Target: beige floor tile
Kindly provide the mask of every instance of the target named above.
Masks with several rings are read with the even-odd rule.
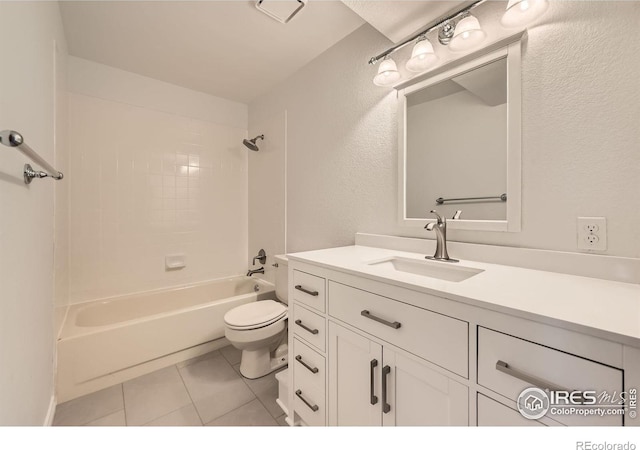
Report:
[[[176,365],[179,369],[198,362],[221,355],[219,350],[214,350],[216,351],[211,352],[177,363]]]
[[[284,413],[278,404],[277,406],[276,400],[278,397],[278,383],[275,377],[275,373],[270,374],[255,380],[244,379],[244,381],[269,412],[274,418],[278,417]]]
[[[123,409],[123,402],[122,385],[119,384],[102,390],[58,405],[53,423],[54,426],[76,426],[83,425]]]
[[[86,426],[126,426],[125,413],[124,409],[121,410],[86,424]]]
[[[123,383],[127,425],[142,425],[190,404],[191,400],[178,371],[174,365]]]
[[[264,407],[258,399],[257,399],[249,403],[228,413],[221,417],[207,424],[209,426],[275,426],[278,424],[275,420]]]
[[[255,396],[222,355],[181,368],[180,373],[201,418],[205,424],[253,400]]]
[[[220,349],[220,352],[224,357],[232,366],[241,362],[241,357],[242,351],[237,349],[231,345]]]
[[[202,423],[194,406],[191,404],[148,423],[145,426],[202,426]]]

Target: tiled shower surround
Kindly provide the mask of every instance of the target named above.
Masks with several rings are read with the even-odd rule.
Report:
[[[247,149],[241,146],[246,130],[79,94],[70,94],[69,98],[70,198],[70,253],[69,258],[70,302],[76,302],[239,274],[246,270],[247,202]],[[187,268],[167,272],[164,263],[165,254],[186,254]]]

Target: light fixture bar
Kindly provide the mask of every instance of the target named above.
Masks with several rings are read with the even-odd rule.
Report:
[[[390,48],[384,52],[378,55],[373,57],[369,60],[369,64],[375,64],[379,61],[417,39],[418,38],[441,26],[447,22],[456,18],[466,13],[478,5],[485,2],[487,0],[474,0],[467,2],[468,4],[461,9],[458,7],[452,9],[443,16],[428,24],[425,29]]]

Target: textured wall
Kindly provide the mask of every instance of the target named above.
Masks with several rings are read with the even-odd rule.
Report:
[[[636,197],[640,189],[640,129],[637,125],[640,109],[639,59],[640,35],[629,32],[622,38],[610,29],[634,29],[640,17],[640,2],[553,2],[548,12],[529,32],[528,39],[523,45],[523,160],[522,229],[520,233],[480,232],[450,230],[450,240],[569,251],[576,251],[576,216],[606,216],[608,221],[608,255],[640,257],[640,241],[637,237],[637,224],[640,220]],[[355,231],[422,237],[431,237],[425,231],[402,228],[396,222],[397,171],[396,95],[393,90],[375,87],[371,80],[376,71],[366,64],[367,59],[387,47],[390,42],[366,24],[310,63],[274,90],[250,105],[250,126],[286,109],[288,113],[287,251],[293,251],[353,244]],[[499,2],[489,2],[478,9],[477,15],[484,24],[496,23],[501,13]]]
[[[247,151],[242,145],[242,139],[246,137],[246,106],[234,104],[222,124],[211,120],[221,116],[228,102],[199,92],[181,96],[184,89],[142,77],[76,58],[70,58],[69,96],[70,196],[69,240],[70,244],[70,300],[76,302],[236,275],[246,271],[247,237]],[[169,271],[165,270],[165,255],[186,254],[186,269]],[[147,94],[131,93],[130,85],[143,85]],[[93,96],[89,95],[90,81],[98,84]],[[84,79],[75,72],[96,74],[94,78]],[[244,107],[245,115],[229,122]]]
[[[54,201],[55,183],[65,183],[48,179],[36,180],[29,186],[25,185],[22,178],[23,165],[29,160],[17,151],[2,146],[0,151],[0,285],[2,292],[0,298],[0,425],[41,425],[45,422],[54,392]],[[0,129],[15,129],[23,134],[27,143],[49,162],[59,161],[64,148],[57,148],[55,92],[57,88],[54,76],[54,42],[57,42],[61,57],[58,62],[63,65],[66,46],[57,2],[0,2],[0,17],[7,18],[0,28],[0,52],[5,60],[13,63],[0,71]]]

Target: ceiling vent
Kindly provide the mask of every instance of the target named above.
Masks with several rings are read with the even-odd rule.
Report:
[[[300,12],[305,5],[307,0],[258,0],[256,3],[256,8],[270,17],[279,22],[285,24],[289,22],[296,14]]]

